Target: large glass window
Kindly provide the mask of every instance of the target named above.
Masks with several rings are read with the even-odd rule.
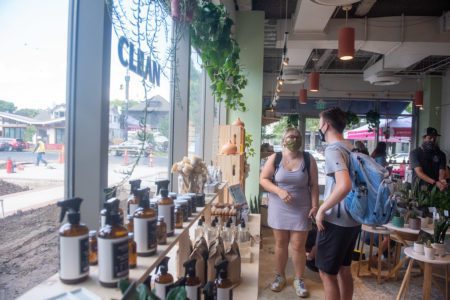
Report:
[[[204,95],[204,74],[201,65],[201,58],[195,49],[191,47],[190,64],[189,91],[189,116],[188,147],[188,155],[194,155],[203,156],[203,133],[204,117],[203,113]]]
[[[169,124],[171,105],[171,65],[173,53],[172,42],[172,20],[169,16],[163,19],[163,13],[155,2],[141,3],[141,16],[137,16],[136,2],[130,1],[124,1],[121,5],[119,14],[120,20],[114,17],[111,50],[111,59],[109,137],[108,186],[123,184],[127,187],[130,179],[139,178],[143,180],[142,186],[150,186],[153,192],[155,180],[169,178],[169,164],[168,153],[170,137],[169,130]]]

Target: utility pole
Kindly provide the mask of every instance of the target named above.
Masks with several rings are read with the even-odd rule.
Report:
[[[124,138],[126,142],[128,139],[128,125],[127,121],[128,117],[129,101],[129,85],[130,77],[127,69],[127,72],[125,76],[125,98],[126,102],[125,106],[124,125]]]

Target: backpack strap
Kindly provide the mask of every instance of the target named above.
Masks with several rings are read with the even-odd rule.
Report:
[[[282,152],[276,152],[276,154],[274,162],[274,171],[272,179],[272,182],[275,183],[275,176],[278,171],[280,163],[281,163],[282,157]]]
[[[308,174],[308,188],[310,185],[310,177],[311,179],[310,172],[310,154],[308,152],[304,151],[303,150],[303,155],[305,166],[305,168]]]

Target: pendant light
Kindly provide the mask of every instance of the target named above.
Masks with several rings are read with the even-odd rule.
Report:
[[[355,52],[355,28],[347,26],[348,18],[348,12],[352,6],[348,5],[341,8],[345,11],[346,15],[345,27],[344,27],[339,30],[338,45],[338,57],[342,60],[350,60],[354,58]]]
[[[306,104],[307,104],[307,89],[306,89],[302,86],[299,92],[299,103],[303,105]]]
[[[319,90],[319,82],[320,76],[319,72],[315,71],[314,71],[309,74],[309,91],[314,92],[318,92]]]
[[[424,94],[421,82],[421,78],[417,79],[418,84],[418,88],[415,93],[414,101],[414,105],[417,107],[422,109],[423,107],[423,98]]]

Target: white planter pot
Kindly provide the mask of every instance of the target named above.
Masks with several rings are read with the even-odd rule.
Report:
[[[436,256],[443,257],[446,255],[446,249],[445,244],[433,243],[431,245],[432,247],[435,251]]]
[[[434,260],[435,256],[435,249],[430,247],[424,247],[424,250],[425,258],[430,260]]]
[[[424,252],[424,244],[422,243],[418,243],[414,242],[414,249],[413,247],[415,253],[422,254],[423,256]]]

